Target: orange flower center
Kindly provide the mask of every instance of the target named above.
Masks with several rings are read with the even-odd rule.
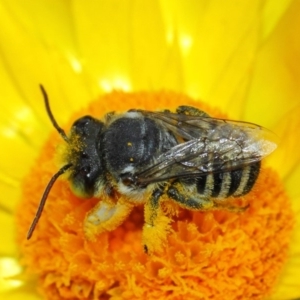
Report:
[[[278,177],[271,169],[263,167],[254,188],[244,197],[236,201],[249,203],[249,208],[241,213],[218,210],[205,212],[182,209],[171,203],[166,206],[164,213],[171,216],[172,222],[166,221],[164,226],[172,226],[167,236],[167,242],[157,253],[145,254],[142,244],[142,230],[144,223],[143,206],[136,206],[124,222],[113,231],[100,233],[91,241],[85,238],[83,227],[85,216],[100,201],[102,197],[83,200],[75,196],[71,191],[68,181],[63,178],[58,179],[50,193],[42,216],[31,239],[26,241],[27,230],[32,221],[42,194],[49,180],[58,169],[53,156],[54,152],[61,154],[56,145],[64,143],[55,131],[43,148],[40,155],[28,176],[24,179],[22,199],[17,214],[17,231],[24,264],[27,268],[27,273],[38,278],[40,292],[48,299],[227,299],[262,299],[270,293],[287,255],[293,221],[293,215],[288,198]],[[216,111],[183,95],[168,92],[152,93],[132,93],[114,92],[102,97],[88,108],[75,116],[72,122],[83,115],[102,116],[111,111],[125,111],[131,108],[140,108],[148,110],[174,109],[183,104],[198,107],[213,116],[225,117]]]

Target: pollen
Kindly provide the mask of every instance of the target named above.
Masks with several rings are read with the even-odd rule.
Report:
[[[168,232],[166,242],[157,253],[146,254],[143,247],[142,234],[144,223],[144,215],[143,206],[136,206],[126,220],[113,231],[100,233],[93,242],[85,238],[83,228],[84,218],[102,198],[81,199],[72,194],[66,175],[58,179],[51,190],[41,218],[31,239],[26,241],[27,231],[33,219],[46,185],[59,168],[59,145],[63,143],[57,133],[53,132],[43,147],[35,164],[23,182],[21,200],[16,215],[17,238],[21,251],[22,260],[28,280],[36,280],[40,294],[47,299],[109,299],[113,300],[126,299],[228,299],[265,299],[272,291],[287,256],[293,222],[293,214],[289,199],[277,174],[269,167],[263,166],[258,179],[250,193],[235,201],[248,204],[248,208],[240,213],[218,210],[204,212],[181,209],[172,202],[167,201],[156,236]],[[149,93],[145,92],[135,93],[112,92],[91,103],[88,108],[75,114],[66,129],[80,116],[89,114],[95,117],[102,118],[104,114],[112,111],[121,112],[130,109],[163,110],[175,110],[177,106],[184,104],[198,107],[212,116],[225,117],[218,109],[211,108],[199,101],[195,101],[184,95],[168,92]],[[155,234],[151,242],[157,243]]]

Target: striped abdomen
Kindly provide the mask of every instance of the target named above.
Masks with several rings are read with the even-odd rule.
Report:
[[[202,195],[206,197],[213,198],[226,198],[230,196],[237,197],[242,196],[250,192],[258,177],[260,169],[260,162],[247,166],[241,169],[234,170],[229,172],[211,174],[197,178],[196,181],[197,192]]]

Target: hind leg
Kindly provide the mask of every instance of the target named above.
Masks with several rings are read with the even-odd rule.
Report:
[[[186,191],[181,183],[177,182],[169,187],[167,191],[167,195],[172,199],[176,201],[181,207],[192,210],[198,210],[202,211],[214,209],[215,207],[215,203],[210,199],[199,194],[191,193]]]
[[[181,183],[177,182],[169,187],[167,194],[168,196],[178,203],[181,207],[192,210],[206,211],[219,209],[222,210],[227,210],[233,212],[242,212],[246,210],[248,206],[243,207],[231,206],[227,204],[217,202],[210,198],[201,195],[196,193],[190,193],[186,191]]]

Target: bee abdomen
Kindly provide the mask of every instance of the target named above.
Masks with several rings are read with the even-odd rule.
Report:
[[[240,182],[237,188],[232,194],[235,198],[236,197],[242,196],[250,192],[254,185],[258,177],[260,170],[260,166],[261,164],[262,163],[258,162],[256,163],[248,166],[242,169],[242,174],[240,180]]]
[[[256,181],[259,174],[260,168],[260,162],[239,169],[228,172],[222,172],[199,177],[196,179],[197,192],[202,195],[206,197],[217,198],[226,198],[230,196],[237,197],[242,196],[250,192],[254,185]]]

